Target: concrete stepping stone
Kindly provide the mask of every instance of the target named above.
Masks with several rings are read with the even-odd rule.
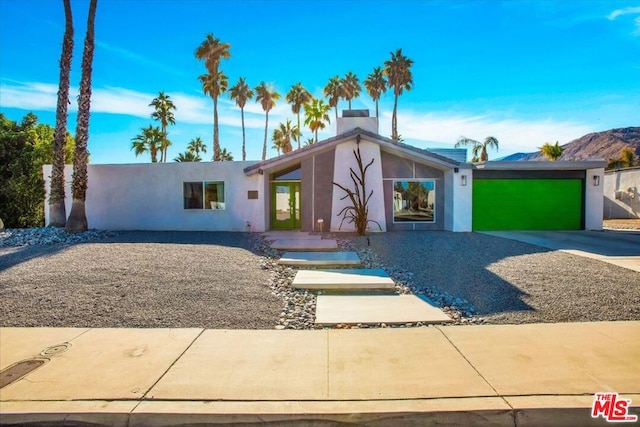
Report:
[[[368,290],[395,290],[395,284],[383,269],[325,269],[323,270],[299,270],[296,274],[291,286],[295,288],[300,288],[316,290],[338,291],[355,290],[365,291]]]
[[[296,266],[360,266],[361,262],[357,252],[346,252],[285,252],[278,262],[278,264]]]
[[[306,232],[297,231],[281,230],[273,230],[262,233],[262,235],[266,240],[270,240],[272,241],[284,239],[291,240],[295,239],[306,240],[321,240],[323,236],[319,235],[313,235]]]
[[[441,310],[416,295],[408,294],[404,295],[318,295],[316,305],[316,324],[326,325],[345,324],[375,324],[380,323],[395,324],[414,323],[418,322],[435,323],[452,322],[452,319]]]
[[[330,239],[325,240],[315,239],[279,239],[270,244],[272,248],[281,250],[298,251],[337,251],[338,248],[336,240]]]

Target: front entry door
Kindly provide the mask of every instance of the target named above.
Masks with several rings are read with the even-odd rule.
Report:
[[[273,229],[295,229],[300,228],[300,182],[272,182],[272,208],[271,223]]]

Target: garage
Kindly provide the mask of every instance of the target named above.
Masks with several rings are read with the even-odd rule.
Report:
[[[472,202],[472,230],[477,231],[502,230],[579,230],[585,228],[584,208],[585,204],[585,171],[557,171],[479,170],[474,172]]]

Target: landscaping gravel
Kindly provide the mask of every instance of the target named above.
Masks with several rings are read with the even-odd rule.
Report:
[[[31,229],[0,232],[0,326],[151,327],[188,327],[242,329],[314,329],[316,293],[289,287],[297,269],[276,264],[281,252],[273,249],[257,234],[246,233],[166,232],[90,232],[71,236],[57,229]],[[522,323],[612,320],[640,320],[640,273],[594,260],[482,234],[414,231],[373,234],[363,237],[342,234],[336,236],[341,250],[357,250],[366,268],[384,268],[396,283],[396,293],[421,293],[441,307],[457,324],[476,323]]]
[[[0,326],[108,327],[188,327],[242,329],[272,329],[282,307],[281,299],[272,294],[268,286],[270,272],[260,267],[260,256],[252,252],[254,236],[247,233],[124,232],[113,235],[96,234],[92,237],[100,240],[87,243],[68,243],[34,244],[18,247],[0,247]],[[70,240],[79,239],[78,235],[69,235]],[[45,234],[58,232],[43,230]]]
[[[438,303],[443,306],[460,305],[474,311],[476,320],[485,323],[515,324],[522,323],[621,320],[640,320],[640,273],[599,261],[511,240],[475,233],[425,232],[391,232],[369,235],[369,247],[366,238],[353,238],[354,245],[371,249],[379,258],[391,275],[408,274],[410,288],[418,292],[422,290],[445,296]]]

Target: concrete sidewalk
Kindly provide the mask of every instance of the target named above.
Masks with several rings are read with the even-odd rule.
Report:
[[[325,426],[328,421],[382,426],[435,424],[468,425],[607,425],[603,418],[591,419],[590,410],[595,392],[615,391],[632,400],[632,415],[640,412],[640,322],[597,322],[589,323],[544,324],[302,331],[159,329],[0,328],[0,369],[32,357],[47,359],[42,366],[0,390],[0,424],[35,422],[93,423],[124,426],[269,422]]]

